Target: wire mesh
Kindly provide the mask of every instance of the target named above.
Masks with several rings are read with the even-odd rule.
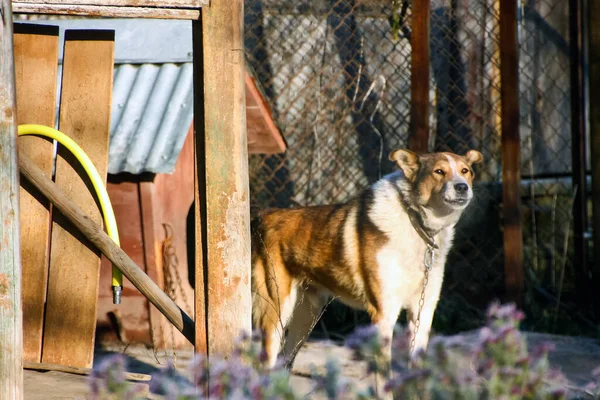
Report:
[[[264,89],[277,122],[289,145],[285,154],[250,156],[250,173],[253,210],[270,207],[285,207],[344,202],[394,168],[388,157],[390,150],[407,145],[410,118],[411,56],[410,2],[374,0],[245,0],[246,58]],[[500,111],[499,0],[432,0],[430,23],[431,100],[430,115],[430,149],[463,153],[471,147],[482,152],[486,161],[477,170],[476,200],[459,224],[454,247],[448,261],[443,292],[434,327],[447,333],[480,325],[486,305],[503,294],[503,266]],[[568,28],[568,3],[557,0],[526,0],[520,8],[519,27],[520,55],[520,89],[525,253],[528,290],[527,307],[535,311],[542,292],[544,310],[557,300],[558,291],[567,291],[572,273],[565,237],[570,215],[571,184]],[[334,305],[325,329],[339,332],[358,322],[356,315]]]

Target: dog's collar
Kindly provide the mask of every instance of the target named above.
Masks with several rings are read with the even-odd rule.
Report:
[[[434,237],[440,231],[433,231],[425,227],[422,217],[419,213],[412,209],[406,207],[406,210],[412,225],[415,230],[423,240],[427,246],[433,249],[437,249],[439,248],[435,241]]]
[[[394,185],[397,189],[400,202],[407,213],[412,226],[425,243],[430,249],[438,249],[439,247],[436,243],[434,238],[441,230],[434,231],[426,227],[424,223],[423,218],[416,210],[408,205],[401,190],[395,182]]]

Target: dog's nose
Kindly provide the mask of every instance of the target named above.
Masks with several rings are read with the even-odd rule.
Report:
[[[469,187],[466,183],[458,183],[454,185],[454,187],[456,192],[462,194],[466,193],[468,191]]]

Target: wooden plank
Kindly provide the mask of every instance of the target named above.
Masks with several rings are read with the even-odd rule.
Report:
[[[157,254],[161,255],[157,262],[157,266],[164,281],[163,287],[169,295],[168,276],[174,278],[174,299],[187,313],[194,314],[194,291],[189,282],[187,259],[187,216],[194,199],[194,161],[193,130],[191,126],[172,174],[158,174],[154,180],[154,200],[155,212],[154,217],[158,223],[155,227],[154,237],[159,248]],[[166,335],[165,344],[168,348],[189,348],[189,344],[183,336],[169,327],[168,329],[163,329]],[[164,244],[167,237],[163,223],[169,223],[169,233],[172,237],[170,243],[175,258],[171,258],[169,264],[165,263]],[[178,196],[172,196],[173,192],[177,192]]]
[[[257,86],[255,79],[245,72],[246,109],[248,150],[249,154],[275,154],[285,152],[287,146],[279,130],[275,124],[269,107]]]
[[[194,344],[194,324],[190,317],[175,304],[131,259],[98,225],[91,220],[90,216],[86,215],[57,185],[44,175],[42,171],[24,154],[19,160],[19,167],[23,176],[40,190],[53,204],[73,225],[79,231],[127,277],[141,293],[165,315],[173,325],[187,337],[190,342]],[[74,351],[71,347],[69,351]]]
[[[430,73],[429,37],[430,29],[430,0],[414,0],[412,8],[412,19],[411,26],[412,30],[411,43],[412,47],[411,58],[411,106],[410,133],[408,147],[414,151],[419,152],[428,152],[429,130],[429,95]]]
[[[57,213],[53,211],[53,217],[46,317],[42,358],[43,362],[86,368],[92,367],[97,307],[100,262],[99,253]],[[110,123],[114,46],[114,30],[78,31],[66,30],[65,38],[60,117],[60,129],[78,143],[91,159],[106,184],[106,177]],[[65,151],[59,151],[60,156],[56,166],[56,184],[96,223],[102,225],[102,216],[86,182],[85,173]]]
[[[77,375],[89,375],[94,371],[89,368],[82,368],[66,366],[54,364],[44,363],[24,362],[24,369],[40,371],[54,371]],[[151,376],[146,374],[125,372],[123,377],[128,380],[143,382],[147,382],[151,380]]]
[[[570,75],[571,91],[570,95],[571,105],[572,170],[573,178],[573,185],[577,187],[573,205],[574,251],[573,265],[575,269],[577,291],[580,296],[581,304],[588,307],[595,302],[595,291],[590,284],[591,273],[588,262],[587,249],[588,243],[585,237],[587,229],[587,196],[586,173],[586,148],[585,125],[585,91],[583,85],[583,67],[584,66],[582,40],[582,0],[569,0],[570,66]]]
[[[592,195],[592,223],[594,254],[600,254],[600,91],[596,90],[589,90],[589,97],[590,143],[592,186],[591,184]],[[600,17],[600,2],[588,2],[589,9],[587,14],[589,31],[589,88],[600,88],[600,24],[597,23]],[[600,258],[596,255],[592,271],[592,282],[591,287],[600,287]],[[594,306],[596,313],[596,320],[600,319],[600,296],[594,296]]]
[[[36,190],[25,182],[20,188],[20,207],[22,274],[22,290],[24,337],[24,361],[41,362],[42,338],[48,268],[48,253],[50,226],[49,202]],[[58,27],[27,24],[15,24],[14,44],[15,48],[15,64],[17,99],[17,124],[35,123],[54,127],[58,62]],[[46,140],[30,136],[19,138],[19,150],[21,154],[27,154],[48,176],[52,176],[53,156],[53,144]]]
[[[98,6],[121,7],[151,7],[174,8],[198,8],[208,5],[208,0],[68,0],[68,2],[60,0],[19,0],[19,3],[35,3],[53,5],[64,5],[65,3],[71,5],[89,5]]]
[[[500,5],[500,52],[501,88],[502,144],[503,208],[504,226],[504,252],[506,299],[521,304],[524,283],[523,260],[523,250],[519,187],[520,177],[520,152],[518,82],[518,52],[517,29],[517,0],[501,0]]]
[[[11,4],[9,0],[0,0],[0,145],[0,217],[1,221],[0,236],[0,399],[23,399],[23,359],[21,289],[20,231],[19,216],[19,180],[17,162],[17,152],[15,72],[13,46],[13,30]]]
[[[207,267],[207,332],[209,357],[214,354],[229,355],[242,331],[251,332],[249,195],[244,73],[243,0],[212,0],[211,6],[202,10],[203,67],[204,77],[204,151],[205,195],[198,198],[206,204],[206,218],[201,220],[206,226],[206,235],[201,236],[206,251],[204,261]],[[196,277],[203,273],[196,269]],[[203,286],[196,284],[196,291]]]
[[[125,18],[142,18],[165,19],[192,20],[199,18],[200,10],[196,9],[175,8],[171,9],[167,8],[135,7],[124,7],[89,5],[55,4],[14,2],[14,6],[15,12],[21,13],[63,15],[102,17]]]
[[[120,339],[127,344],[132,342],[152,345],[147,299],[126,279],[123,280],[122,305],[114,305],[113,300],[112,286],[106,283],[111,282],[113,266],[106,257],[102,257],[100,276],[100,282],[97,312],[96,342],[113,341]],[[139,200],[139,182],[125,181],[116,182],[109,179],[107,188],[119,230],[120,246],[137,265],[145,266],[142,212]]]
[[[145,265],[147,274],[160,288],[164,290],[164,276],[162,268],[159,268],[159,263],[160,245],[155,233],[157,229],[155,218],[156,211],[154,202],[155,196],[154,183],[142,181],[138,183],[139,187],[142,227],[142,233]],[[148,302],[148,309],[152,342],[155,348],[163,348],[165,344],[165,329],[167,322],[165,318],[156,307]]]
[[[206,197],[206,192],[204,116],[204,82],[203,39],[202,16],[197,21],[192,21],[194,100],[194,118],[193,122],[194,136],[194,188],[195,240],[195,271],[194,275],[195,283],[194,299],[195,331],[195,352],[202,354],[208,354],[207,311],[207,297],[206,256],[205,252],[206,246],[204,240],[207,234],[206,225],[206,203],[201,200]]]

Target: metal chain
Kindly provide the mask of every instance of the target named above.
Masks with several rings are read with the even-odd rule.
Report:
[[[176,295],[178,290],[179,292],[185,308],[184,308],[187,313],[191,313],[191,308],[184,288],[182,279],[178,269],[179,264],[176,249],[173,243],[174,235],[172,226],[168,223],[163,223],[166,238],[163,243],[163,268],[165,276],[165,282],[166,292],[173,301],[177,300]]]
[[[179,272],[179,264],[176,249],[173,242],[174,236],[174,230],[171,224],[167,223],[163,223],[163,227],[165,231],[165,238],[162,244],[162,254],[165,292],[171,299],[176,302],[178,289],[182,300],[184,304],[184,310],[189,313],[191,309],[186,293],[184,289],[181,276]],[[174,358],[173,362],[175,363],[177,358],[175,347],[175,329],[172,324],[168,324],[170,333],[171,344]],[[165,333],[164,326],[161,325],[161,332],[164,338]],[[153,338],[153,341],[156,345],[156,341]]]
[[[425,265],[423,285],[419,302],[419,306],[418,310],[417,317],[414,323],[414,332],[413,332],[410,344],[410,354],[412,355],[414,349],[416,336],[419,330],[420,324],[420,320],[422,309],[424,305],[425,299],[425,293],[428,282],[429,276],[429,272],[433,265],[435,258],[435,251],[434,247],[428,245],[424,257],[424,267]],[[436,241],[433,241],[434,246]]]

